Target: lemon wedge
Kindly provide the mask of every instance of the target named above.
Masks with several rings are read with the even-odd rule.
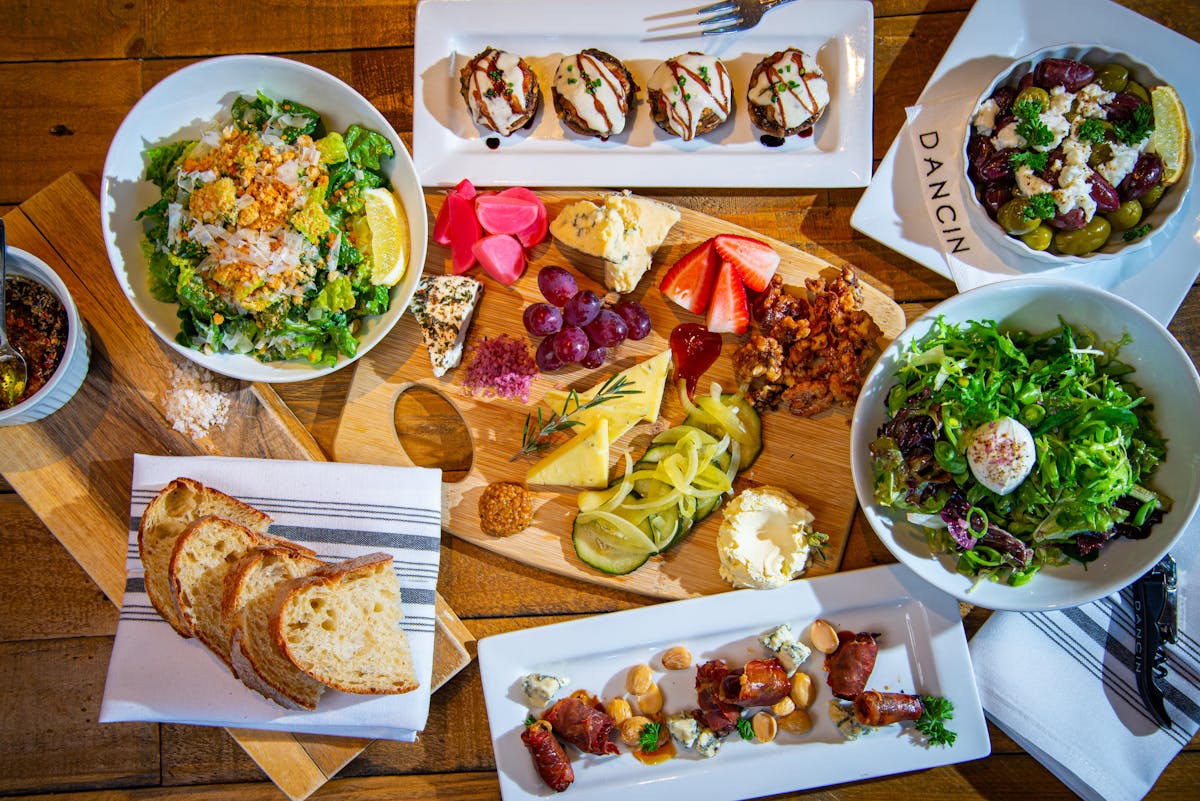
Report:
[[[1155,128],[1147,145],[1147,149],[1158,154],[1164,163],[1163,180],[1164,185],[1172,185],[1180,179],[1187,165],[1188,124],[1182,102],[1173,87],[1164,85],[1155,87],[1150,91],[1154,116]]]
[[[410,250],[410,235],[407,217],[396,195],[385,188],[372,188],[363,192],[365,226],[369,235],[369,242],[359,244],[364,247],[364,256],[370,259],[372,268],[371,281],[374,285],[393,286],[402,279],[407,269]]]

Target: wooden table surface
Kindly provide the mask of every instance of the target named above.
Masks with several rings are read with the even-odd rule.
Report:
[[[140,0],[44,0],[2,3],[0,65],[0,214],[18,204],[68,170],[85,174],[96,189],[107,147],[125,113],[154,82],[196,59],[231,53],[274,53],[311,63],[347,81],[374,103],[411,145],[414,0],[325,0],[319,3]],[[150,724],[96,724],[117,612],[17,495],[0,485],[0,791],[0,795],[85,799],[216,798],[245,800],[283,797],[222,729]],[[498,788],[477,666],[472,664],[434,696],[428,727],[419,744],[377,742],[312,797],[328,799],[498,798]],[[849,218],[862,190],[661,190],[646,193],[729,220],[790,243],[816,243],[818,253],[847,261],[887,285],[911,317],[954,292],[952,283],[850,229]],[[648,604],[644,598],[540,573],[448,536],[443,541],[440,591],[477,637]],[[875,160],[882,156],[971,6],[969,0],[875,0]],[[977,762],[813,791],[808,796],[825,799],[1074,798],[1071,792],[994,726],[991,757]],[[322,380],[279,386],[279,393],[328,453],[352,371],[346,370]],[[1169,765],[1148,798],[1196,799],[1200,794],[1200,744],[1198,737]],[[1124,0],[1125,4],[1193,39],[1200,39],[1200,19],[1194,0]],[[859,515],[841,568],[848,571],[893,560]],[[1194,359],[1200,354],[1200,293],[1193,287],[1170,328]],[[964,619],[970,635],[987,614],[976,609]]]

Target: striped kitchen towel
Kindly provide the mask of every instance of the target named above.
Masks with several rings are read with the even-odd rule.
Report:
[[[1140,699],[1134,672],[1134,622],[1130,589],[1081,607],[1045,613],[995,612],[972,640],[969,647],[984,709],[989,718],[1082,798],[1110,801],[1136,801],[1147,794],[1167,765],[1200,728],[1200,597],[1191,597],[1200,582],[1200,519],[1195,521],[1170,551],[1178,564],[1178,643],[1165,645],[1168,673],[1160,683],[1172,726],[1160,729]]]
[[[134,460],[127,559],[127,582],[101,708],[100,721],[158,721],[413,741],[427,722],[433,661],[436,589],[440,557],[441,479],[440,470],[332,463],[209,457],[161,457],[136,454]],[[366,696],[327,691],[315,712],[287,711],[245,687],[198,640],[181,638],[155,612],[146,596],[136,534],[145,506],[171,479],[186,476],[242,500],[272,517],[271,532],[307,546],[322,560],[337,561],[377,551],[390,553],[401,585],[403,622],[421,687],[402,696]]]

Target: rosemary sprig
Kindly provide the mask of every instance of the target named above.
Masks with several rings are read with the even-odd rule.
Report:
[[[640,389],[628,387],[629,379],[624,375],[617,375],[606,380],[597,391],[595,396],[582,404],[575,390],[570,390],[564,400],[562,409],[545,417],[540,406],[537,410],[536,424],[532,414],[528,414],[524,423],[521,449],[511,457],[509,461],[514,461],[519,457],[539,452],[549,447],[549,438],[556,433],[565,431],[572,427],[581,425],[581,421],[572,417],[581,410],[596,407],[617,397],[642,393]]]

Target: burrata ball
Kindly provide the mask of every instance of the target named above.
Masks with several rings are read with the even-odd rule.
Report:
[[[1000,495],[1007,495],[1016,489],[1030,473],[1036,462],[1036,448],[1032,434],[1023,424],[1007,415],[979,426],[972,432],[966,451],[967,461],[973,475],[983,486]]]

